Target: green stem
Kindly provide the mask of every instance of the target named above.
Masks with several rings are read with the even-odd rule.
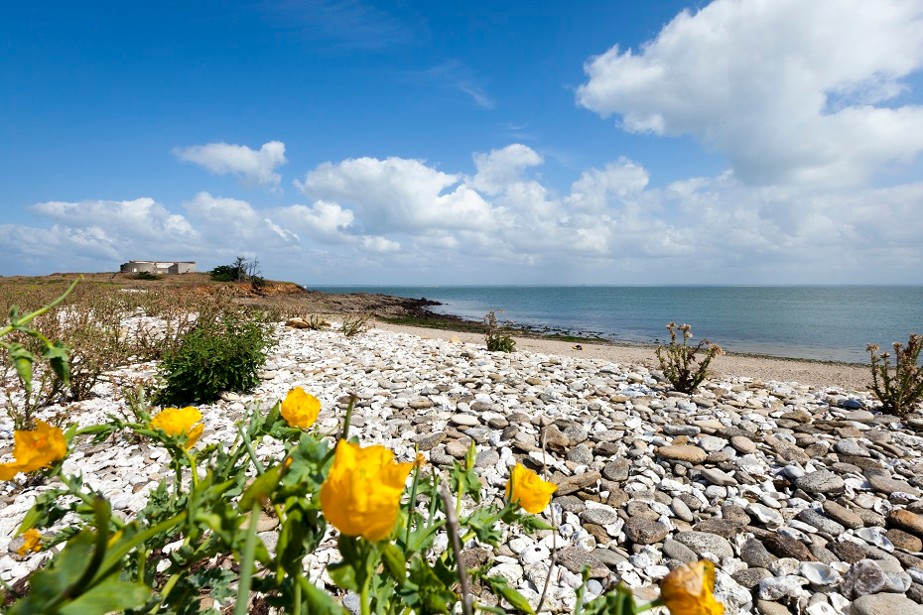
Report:
[[[300,573],[295,576],[293,580],[294,584],[294,594],[293,615],[300,615],[301,613],[302,591]]]
[[[375,545],[360,539],[361,549],[361,560],[366,569],[362,586],[360,593],[360,611],[361,615],[371,615],[371,603],[369,593],[373,571],[372,552]]]
[[[62,472],[59,472],[57,477],[68,489],[69,494],[78,498],[90,507],[94,507],[95,500],[93,496],[82,491],[73,481],[70,477]],[[121,529],[124,527],[124,523],[116,517],[110,517],[110,521],[116,528]]]
[[[248,436],[240,425],[238,425],[238,432],[241,437],[243,444],[255,467],[258,475],[264,474],[265,470],[263,466],[257,457],[250,440]]]
[[[340,439],[344,440],[344,441],[348,440],[348,435],[350,427],[351,422],[351,418],[353,411],[357,398],[355,395],[351,395],[344,420],[343,431]]]
[[[260,508],[258,503],[254,503],[251,509],[250,520],[247,533],[240,573],[237,601],[232,615],[246,615],[248,606],[255,554],[257,536],[256,534]]]

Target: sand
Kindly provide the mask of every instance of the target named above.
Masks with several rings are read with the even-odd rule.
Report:
[[[853,391],[867,391],[871,380],[870,367],[859,365],[733,354],[725,354],[713,359],[709,370],[720,376],[737,377],[748,377],[764,381],[794,382],[819,387],[830,387]],[[639,364],[649,367],[658,367],[654,346],[604,344],[580,342],[578,350],[576,343],[545,339],[515,337],[517,349],[552,355],[567,356],[582,356],[610,361],[616,363]],[[424,338],[448,340],[454,338],[467,343],[484,343],[484,336],[480,334],[376,322],[375,326],[379,329],[410,334]]]

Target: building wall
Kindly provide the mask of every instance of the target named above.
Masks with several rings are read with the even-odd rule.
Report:
[[[195,272],[195,262],[178,262],[130,261],[120,266],[120,272],[125,273],[137,273],[144,272],[154,274],[178,274]]]

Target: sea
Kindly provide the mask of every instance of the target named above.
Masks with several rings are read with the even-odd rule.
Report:
[[[868,344],[874,343],[893,353],[892,342],[906,343],[910,333],[923,333],[923,286],[659,286],[655,287],[587,286],[339,286],[309,288],[329,292],[367,292],[438,301],[433,311],[479,321],[490,311],[496,312],[498,319],[544,332],[603,338],[614,342],[647,344],[668,342],[667,322],[691,324],[694,342],[705,337],[732,352],[849,363],[869,363]]]

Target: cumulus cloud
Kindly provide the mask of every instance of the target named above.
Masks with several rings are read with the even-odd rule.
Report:
[[[912,161],[923,149],[923,107],[895,104],[893,99],[907,88],[905,77],[923,68],[923,4],[909,0],[811,0],[752,1],[716,0],[698,12],[683,11],[638,51],[615,46],[585,64],[588,80],[577,90],[578,103],[604,116],[619,115],[624,130],[662,135],[692,135],[710,148],[727,156],[739,178],[751,184],[798,183],[808,185],[860,184],[887,163]]]
[[[461,175],[441,172],[418,160],[393,157],[385,159],[364,157],[345,160],[339,163],[325,162],[306,174],[304,181],[296,181],[295,185],[308,196],[339,203],[353,209],[367,232],[382,233],[420,230],[430,228],[476,229],[491,224],[491,207],[476,191],[460,183]]]
[[[258,151],[243,145],[229,144],[222,142],[191,146],[183,148],[174,148],[173,153],[180,160],[197,164],[217,175],[234,174],[240,176],[249,182],[262,185],[279,186],[282,177],[275,171],[276,167],[283,165],[287,162],[285,155],[285,144],[279,141],[271,141],[262,145]]]

